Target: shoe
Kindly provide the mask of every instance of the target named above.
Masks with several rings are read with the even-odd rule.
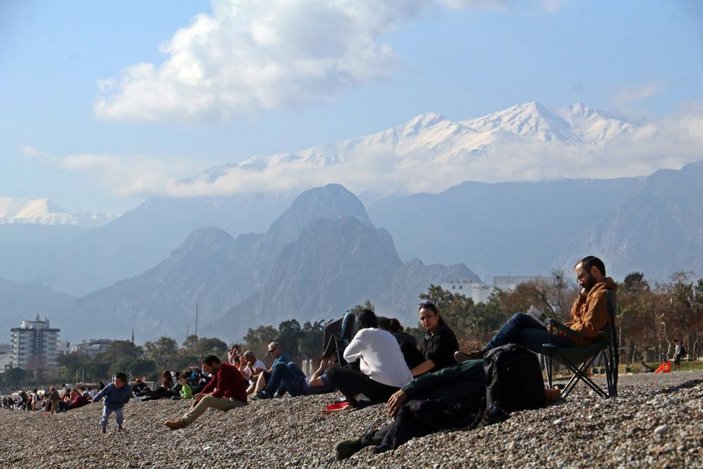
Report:
[[[264,390],[260,391],[256,394],[256,395],[251,398],[253,399],[268,399],[272,397]]]
[[[122,426],[118,426],[118,432],[124,432],[124,428]]]
[[[106,429],[105,427],[101,427],[101,431],[103,434],[106,433]]]
[[[353,439],[345,440],[338,442],[335,446],[335,455],[337,460],[340,461],[348,458],[363,449],[363,446],[359,438],[355,438]]]
[[[483,358],[483,351],[479,350],[475,350],[467,353],[459,351],[454,351],[454,358],[457,363],[462,363],[470,360],[481,359]]]
[[[184,428],[188,425],[187,424],[185,420],[181,418],[177,418],[179,419],[175,419],[167,420],[165,423],[166,426],[172,430],[180,429]]]

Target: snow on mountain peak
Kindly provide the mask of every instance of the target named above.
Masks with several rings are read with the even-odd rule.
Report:
[[[516,105],[502,111],[493,113],[474,119],[465,121],[462,123],[478,132],[497,132],[501,131],[511,133],[523,138],[535,138],[540,141],[544,142],[559,141],[569,143],[580,143],[580,139],[572,133],[569,124],[561,117],[538,102],[529,102],[522,104]]]
[[[345,181],[354,191],[368,189],[360,181],[369,181],[377,177],[374,168],[393,168],[406,174],[432,164],[435,169],[448,171],[445,179],[465,177],[460,175],[474,164],[477,156],[485,158],[500,154],[509,145],[521,144],[553,146],[562,145],[575,149],[586,146],[599,145],[633,129],[633,125],[589,108],[580,102],[556,111],[534,101],[513,106],[503,110],[465,121],[452,121],[437,113],[423,113],[397,126],[372,134],[333,143],[321,145],[295,152],[253,157],[239,163],[213,168],[195,177],[210,182],[227,177],[238,184],[247,185],[249,174],[270,172],[277,175],[277,187],[311,187],[296,176],[304,173],[317,184],[321,182],[339,182],[340,174],[348,176],[352,182]],[[344,171],[332,171],[328,174],[318,173],[318,169],[345,165]],[[505,173],[501,178],[508,179],[517,175]],[[280,175],[291,175],[290,179],[282,181]]]
[[[606,113],[589,108],[581,103],[576,103],[572,105],[555,111],[571,126],[573,132],[579,135],[582,141],[589,144],[600,144],[611,140],[621,135],[630,133],[634,128],[632,124],[615,117],[611,116]]]
[[[52,201],[48,199],[25,199],[4,197],[0,197],[0,224],[12,224],[19,223],[53,225],[99,226],[108,222],[115,218],[115,215],[92,212],[85,214],[75,214],[68,212]]]
[[[403,129],[403,133],[407,135],[413,135],[424,129],[432,127],[440,123],[449,121],[438,113],[425,113],[416,116],[401,126],[400,129]]]

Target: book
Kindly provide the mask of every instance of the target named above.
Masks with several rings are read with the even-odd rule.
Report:
[[[529,309],[525,313],[534,318],[539,324],[546,328],[550,323],[550,318],[545,314],[533,305],[531,305]]]

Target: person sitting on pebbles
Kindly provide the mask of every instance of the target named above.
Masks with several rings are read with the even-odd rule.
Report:
[[[249,394],[254,393],[259,396],[263,390],[265,395],[274,396],[280,389],[275,388],[269,384],[274,369],[279,365],[286,366],[290,361],[283,351],[282,347],[276,342],[272,342],[268,344],[268,351],[267,355],[273,359],[271,366],[268,370],[261,371],[258,376],[255,386],[253,388],[249,387],[246,392]]]
[[[167,420],[164,425],[173,430],[184,428],[192,423],[209,408],[214,408],[226,412],[234,408],[247,405],[247,397],[246,393],[247,383],[235,366],[226,363],[222,363],[218,357],[211,355],[202,360],[202,366],[205,371],[212,374],[212,378],[199,394],[193,395],[194,403],[183,417]]]
[[[413,438],[424,436],[441,430],[466,428],[470,426],[484,405],[484,398],[486,394],[486,379],[483,360],[467,360],[459,365],[444,368],[438,371],[426,373],[416,378],[390,396],[387,402],[388,414],[394,421],[378,430],[373,430],[360,437],[339,441],[335,447],[336,459],[341,460],[346,459],[367,446],[375,446],[375,452],[380,453],[396,448]],[[560,396],[559,389],[544,389],[546,402],[556,402]]]
[[[359,371],[351,368],[334,367],[327,371],[328,382],[343,393],[352,407],[362,407],[369,404],[385,402],[393,393],[413,379],[397,340],[390,332],[378,328],[378,319],[373,311],[366,309],[357,314],[357,323],[360,329],[345,349],[343,355],[344,359],[349,363],[359,360]]]

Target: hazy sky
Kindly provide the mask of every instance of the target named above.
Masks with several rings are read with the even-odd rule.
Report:
[[[581,102],[590,107],[615,111],[633,120],[676,123],[677,133],[703,135],[703,1],[612,1],[326,0],[196,1],[148,0],[57,1],[3,0],[0,4],[0,196],[51,199],[70,211],[125,211],[159,190],[170,180],[187,177],[215,165],[239,161],[251,155],[293,151],[367,134],[398,125],[423,112],[436,112],[455,120],[469,119],[532,100],[554,108]]]

